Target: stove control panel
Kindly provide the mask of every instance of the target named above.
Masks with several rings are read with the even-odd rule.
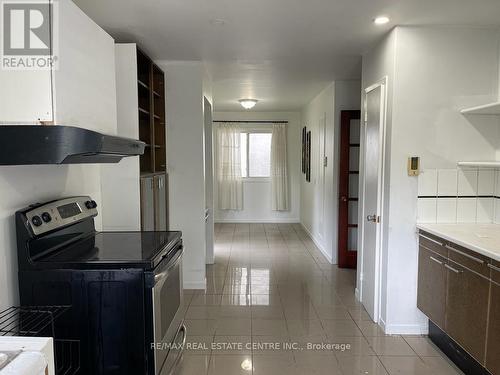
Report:
[[[27,211],[25,215],[29,225],[32,231],[35,235],[39,235],[91,217],[95,217],[98,213],[97,208],[97,203],[88,196],[78,196],[50,202],[45,204],[37,205],[31,210]]]

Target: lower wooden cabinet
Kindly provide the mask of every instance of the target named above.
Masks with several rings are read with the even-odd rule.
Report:
[[[464,348],[467,352],[479,362],[484,364],[486,336],[488,316],[489,290],[490,283],[489,279],[485,278],[466,268],[449,261],[445,266],[447,270],[447,289],[445,323],[445,332]]]
[[[440,328],[444,329],[445,317],[445,303],[442,302],[446,300],[446,282],[447,272],[444,266],[446,260],[437,254],[420,245],[419,258],[418,283],[418,289],[417,306],[422,311]]]
[[[141,177],[140,189],[141,191],[141,231],[163,231],[167,230],[167,181],[166,174],[158,174]]]
[[[489,314],[488,335],[486,358],[486,368],[493,374],[500,374],[500,285],[493,281],[491,285]],[[499,277],[500,275],[500,271],[491,271],[496,272]]]

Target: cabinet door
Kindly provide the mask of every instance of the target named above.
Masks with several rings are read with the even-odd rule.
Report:
[[[446,278],[445,259],[435,253],[430,251],[424,247],[420,245],[419,254],[418,279],[418,290],[417,305],[420,310],[426,314],[429,319],[441,328],[444,329],[446,298]]]
[[[167,227],[167,220],[166,197],[166,180],[165,175],[159,175],[155,177],[154,185],[155,183],[155,213],[156,217],[155,224],[155,230],[162,231],[166,231]]]
[[[489,312],[488,335],[486,360],[486,368],[493,374],[500,374],[500,285],[495,282],[491,282],[491,287],[490,308]],[[498,275],[500,278],[500,269],[499,271],[495,271]]]
[[[473,357],[482,364],[484,364],[487,319],[488,315],[489,288],[490,284],[489,280],[471,271],[450,261],[446,266],[448,279],[445,331]]]
[[[154,193],[154,181],[153,177],[142,177],[141,180],[141,227],[142,231],[151,231],[155,230],[155,216]]]

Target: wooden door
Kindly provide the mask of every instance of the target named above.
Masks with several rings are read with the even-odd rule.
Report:
[[[141,208],[141,227],[142,231],[155,231],[155,215],[154,180],[152,176],[150,177],[142,177],[140,181]]]
[[[353,111],[341,111],[340,157],[339,184],[339,232],[338,253],[339,267],[344,268],[356,268],[357,264],[357,247],[358,225],[357,221],[358,205],[359,163],[360,137],[360,111],[355,110]]]
[[[445,267],[446,259],[420,245],[419,250],[418,277],[418,286],[417,307],[434,323],[442,329],[444,329],[446,298],[446,284],[447,272]]]
[[[486,333],[488,314],[489,291],[490,283],[489,279],[474,272],[453,262],[448,262],[445,266],[447,269],[447,278],[448,282],[446,304],[445,331],[474,358],[482,364],[484,364]]]
[[[167,227],[167,218],[166,195],[166,180],[165,175],[157,175],[154,177],[155,195],[155,230],[160,231],[166,231]]]
[[[490,298],[487,347],[486,360],[486,368],[493,374],[500,374],[500,267],[500,263],[497,265],[493,265],[491,275],[492,276]]]

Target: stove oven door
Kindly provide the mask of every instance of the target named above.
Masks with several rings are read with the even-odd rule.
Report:
[[[155,375],[165,374],[164,367],[173,362],[171,358],[167,362],[167,357],[171,357],[173,353],[177,358],[178,350],[171,350],[173,341],[178,341],[179,334],[185,336],[185,328],[181,330],[182,316],[182,312],[180,308],[182,304],[182,257],[183,249],[180,245],[173,256],[162,261],[155,270],[155,283],[152,291],[153,305],[153,330],[154,340],[157,347],[155,350]]]

